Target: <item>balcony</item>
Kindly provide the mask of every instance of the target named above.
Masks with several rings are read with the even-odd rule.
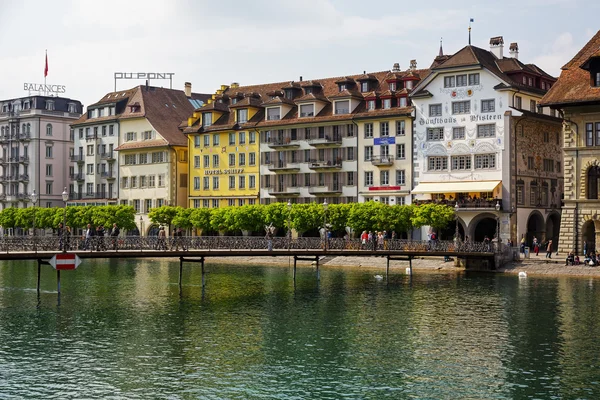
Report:
[[[469,211],[486,209],[489,210],[496,210],[496,205],[499,204],[499,210],[503,209],[501,199],[493,198],[495,199],[458,199],[458,211]],[[453,200],[415,200],[413,203],[417,205],[422,204],[428,204],[430,203],[446,205],[455,208],[457,202]]]
[[[300,144],[299,142],[288,137],[289,138],[285,138],[282,140],[272,140],[266,143],[269,148],[276,149],[295,149],[300,148]]]
[[[116,178],[114,172],[112,171],[103,171],[105,172],[101,172],[101,177],[104,179],[108,179],[108,180]]]
[[[75,173],[70,175],[71,180],[82,181],[86,180],[85,179],[85,177],[84,173],[78,172],[80,173]]]
[[[90,134],[86,135],[85,140],[86,138],[86,142],[93,141],[97,139],[97,134]]]
[[[268,194],[272,196],[278,197],[279,196],[299,196],[300,194],[300,188],[296,187],[278,187],[274,188],[268,188]]]
[[[342,162],[341,160],[337,160],[335,161],[328,161],[312,162],[308,164],[309,169],[316,171],[334,171],[341,170],[342,168]]]
[[[113,152],[105,152],[100,154],[100,158],[103,160],[115,160]]]
[[[28,164],[29,162],[29,157],[27,156],[23,156],[19,157],[19,162],[21,163]]]
[[[0,176],[0,181],[5,182],[9,181],[13,181],[17,180],[17,176],[13,175],[7,175],[9,174]]]
[[[28,133],[21,133],[19,136],[19,140],[24,141],[30,141],[31,139],[30,134]]]
[[[81,154],[74,154],[70,156],[70,160],[73,162],[83,163],[85,160],[85,155]]]
[[[29,176],[26,174],[23,174],[19,175],[19,180],[22,181],[28,182],[29,180]]]
[[[275,162],[267,165],[267,167],[271,172],[280,173],[296,173],[300,171],[300,167],[298,163]]]
[[[342,145],[342,139],[340,135],[336,135],[332,137],[328,135],[326,135],[322,138],[312,139],[308,141],[309,145],[319,148],[326,147],[337,147]]]
[[[371,163],[376,166],[390,166],[394,164],[394,156],[379,156],[375,157],[371,157]]]
[[[112,195],[112,196],[107,192],[87,192],[83,193],[70,193],[69,196],[69,200],[78,200],[99,199],[109,199],[116,198],[116,196]]]
[[[9,136],[0,136],[0,143],[8,143],[9,139]]]
[[[309,187],[309,194],[311,194],[317,196],[338,195],[342,193],[342,188],[340,184],[332,184],[334,185],[326,186],[319,186]]]

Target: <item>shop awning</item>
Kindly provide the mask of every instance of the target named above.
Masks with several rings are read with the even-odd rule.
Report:
[[[417,194],[442,193],[458,193],[481,192],[492,192],[502,181],[470,181],[468,182],[427,182],[418,184],[411,193]]]

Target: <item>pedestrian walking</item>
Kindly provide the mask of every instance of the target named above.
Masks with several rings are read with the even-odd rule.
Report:
[[[91,226],[91,224],[87,224],[87,228],[84,232],[84,250],[93,250],[93,239],[95,235],[95,231]]]
[[[265,238],[267,242],[267,245],[268,251],[272,251],[273,249],[273,245],[271,229],[269,228],[266,233]]]
[[[163,226],[159,227],[158,238],[156,249],[159,250],[166,250],[167,246],[166,245],[166,233]]]
[[[111,230],[110,235],[112,243],[112,246],[113,250],[117,250],[118,246],[118,239],[117,239],[120,233],[120,229],[118,227],[116,223],[113,223],[113,226]]]
[[[65,231],[62,223],[59,223],[57,230],[57,232],[59,239],[59,250],[62,251],[63,251],[65,242],[64,233]]]
[[[546,258],[547,258],[551,259],[552,253],[552,240],[549,240],[547,245],[546,252]]]
[[[533,249],[536,256],[538,256],[539,252],[539,249],[540,245],[537,238],[534,235],[533,242]]]

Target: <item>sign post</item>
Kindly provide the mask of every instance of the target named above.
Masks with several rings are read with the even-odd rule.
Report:
[[[81,260],[76,254],[66,253],[55,254],[49,261],[49,263],[56,271],[63,270],[73,270],[77,268],[81,264]]]

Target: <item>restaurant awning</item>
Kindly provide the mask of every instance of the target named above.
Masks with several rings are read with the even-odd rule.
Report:
[[[492,192],[502,181],[470,181],[468,182],[427,182],[418,184],[411,193],[415,194],[428,193],[457,193],[480,192]]]

